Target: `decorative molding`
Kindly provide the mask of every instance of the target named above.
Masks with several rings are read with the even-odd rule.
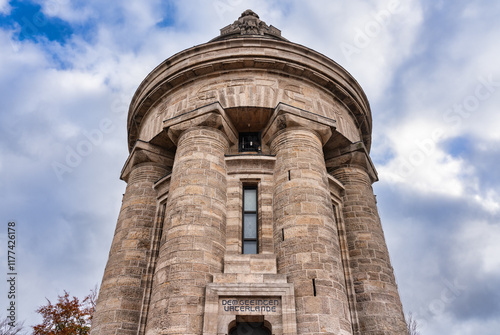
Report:
[[[220,36],[214,39],[215,40],[231,38],[233,34],[236,37],[247,35],[259,35],[261,36],[270,35],[275,38],[285,40],[281,35],[281,31],[273,26],[269,26],[263,21],[259,17],[256,13],[251,10],[245,10],[238,19],[231,24],[225,27],[220,30]]]
[[[167,59],[150,73],[143,81],[135,93],[129,108],[128,119],[129,148],[131,149],[139,134],[140,126],[151,107],[164,96],[183,85],[188,85],[203,76],[213,76],[222,73],[254,69],[260,71],[264,70],[302,80],[306,80],[330,92],[337,100],[343,104],[356,121],[356,126],[360,129],[366,148],[370,148],[372,120],[369,103],[362,89],[354,78],[341,66],[329,58],[315,51],[291,42],[261,38],[257,35],[247,35],[247,38],[233,39],[222,41],[213,41],[183,51]],[[246,50],[250,52],[241,52]]]
[[[333,157],[329,158],[326,162],[326,166],[329,173],[333,173],[337,169],[343,167],[349,167],[356,166],[361,168],[366,171],[372,183],[378,181],[378,175],[373,163],[370,157],[366,148],[362,142],[358,142],[350,145],[341,149],[336,150]]]
[[[172,167],[174,158],[173,154],[167,151],[162,148],[146,142],[139,140],[137,140],[133,148],[122,169],[120,179],[121,179],[127,182],[131,171],[138,165],[144,163],[150,163],[153,165],[159,165],[165,167]]]
[[[225,159],[227,171],[228,175],[237,174],[264,174],[273,175],[276,158],[274,155],[270,155],[248,154],[246,155],[242,154],[240,155],[226,155]]]
[[[294,127],[301,127],[316,132],[321,140],[323,145],[326,144],[332,135],[336,128],[336,121],[332,119],[304,110],[286,104],[280,103],[276,108],[268,124],[262,132],[262,142],[269,145],[279,132],[284,129]]]
[[[237,143],[238,139],[238,133],[232,124],[219,102],[215,102],[206,106],[193,110],[170,119],[164,120],[164,130],[166,130],[169,138],[176,145],[181,134],[185,131],[194,127],[208,127],[220,130],[227,138],[231,145]]]

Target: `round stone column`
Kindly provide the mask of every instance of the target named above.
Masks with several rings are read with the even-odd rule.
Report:
[[[126,179],[128,183],[124,196],[107,264],[101,285],[91,330],[91,334],[136,334],[139,320],[144,291],[142,279],[146,272],[156,210],[156,193],[153,187],[154,182],[167,174],[167,166],[153,161],[146,160],[144,150],[137,150],[132,153],[129,162],[136,160],[132,165]],[[143,156],[138,163],[137,156]]]
[[[339,241],[328,186],[327,175],[320,137],[315,131],[300,127],[292,127],[279,131],[271,142],[271,149],[277,159],[274,172],[275,186],[274,196],[275,244],[278,263],[278,273],[287,274],[288,281],[294,284],[297,313],[297,333],[302,334],[352,334],[346,290],[339,245]]]
[[[382,228],[376,205],[376,201],[371,184],[371,180],[365,168],[354,164],[336,168],[331,174],[345,186],[345,192],[343,198],[343,211],[351,270],[354,285],[356,300],[356,309],[358,314],[359,328],[361,334],[406,334],[406,326],[403,312]]]
[[[179,136],[167,203],[166,218],[153,285],[151,301],[146,330],[146,334],[171,334],[198,335],[202,333],[205,292],[206,284],[212,282],[213,273],[222,273],[225,249],[226,213],[226,172],[224,155],[228,147],[228,140],[222,132],[214,128],[206,127],[192,127],[182,132]]]

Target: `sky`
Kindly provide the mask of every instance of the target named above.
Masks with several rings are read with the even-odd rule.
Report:
[[[0,0],[0,246],[1,268],[7,278],[8,222],[16,222],[17,318],[30,326],[42,321],[35,308],[67,292],[82,299],[101,281],[126,184],[118,178],[127,156],[126,117],[131,97],[144,77],[163,60],[184,49],[201,44],[219,35],[219,29],[233,22],[245,9],[253,9],[266,23],[279,28],[286,39],[319,51],[337,62],[355,77],[367,94],[373,114],[373,141],[371,156],[381,179],[373,186],[405,313],[413,313],[422,334],[494,335],[500,327],[500,170],[500,108],[500,1],[477,0],[368,0],[330,1],[215,0],[151,1],[45,0],[17,1]],[[9,301],[4,280],[0,291],[0,315],[5,316]]]

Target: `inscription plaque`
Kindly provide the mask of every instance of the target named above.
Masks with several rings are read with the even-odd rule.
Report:
[[[268,314],[281,314],[281,297],[263,298],[241,297],[220,297],[219,300],[219,311],[224,314],[234,314],[232,315],[250,314],[248,315],[257,314],[261,315]]]

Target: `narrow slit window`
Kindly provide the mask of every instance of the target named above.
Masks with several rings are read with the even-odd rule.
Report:
[[[251,186],[245,186],[243,189],[243,222],[242,226],[243,238],[243,254],[258,254],[258,216],[257,210],[258,206],[257,201],[257,187]]]

